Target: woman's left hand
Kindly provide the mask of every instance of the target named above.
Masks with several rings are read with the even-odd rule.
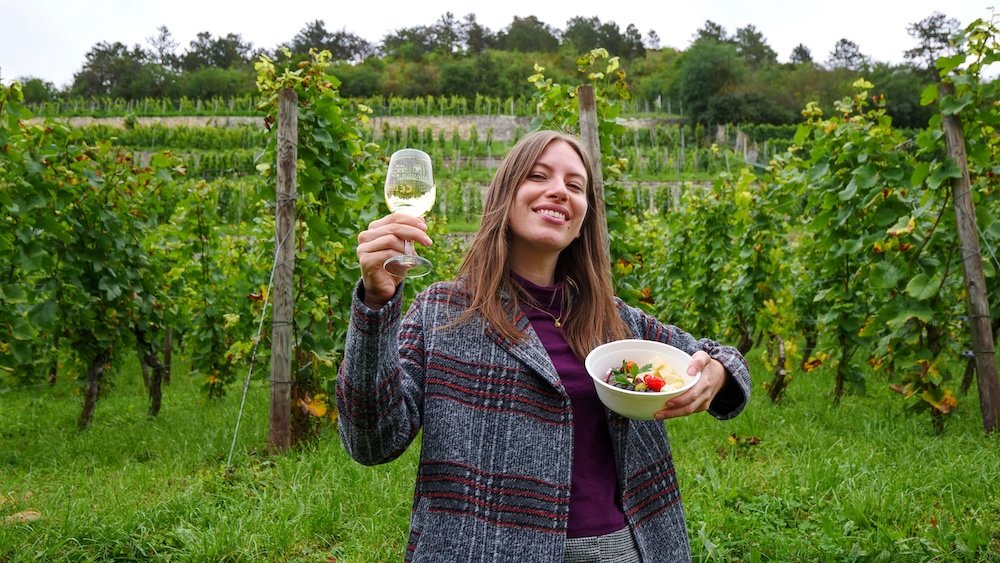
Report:
[[[722,388],[725,383],[727,375],[721,363],[713,359],[704,351],[699,351],[694,354],[688,368],[688,375],[694,375],[701,371],[702,375],[696,384],[683,393],[670,399],[666,404],[665,408],[655,413],[655,419],[660,420],[684,416],[707,410],[712,401]]]

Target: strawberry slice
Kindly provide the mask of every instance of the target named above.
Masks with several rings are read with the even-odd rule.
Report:
[[[661,377],[657,375],[653,374],[647,374],[644,379],[647,388],[651,391],[655,392],[659,392],[665,384],[665,380]]]

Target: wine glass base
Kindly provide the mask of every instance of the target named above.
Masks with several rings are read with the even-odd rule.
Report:
[[[409,254],[403,254],[387,259],[383,266],[386,271],[395,276],[401,278],[409,277],[410,278],[422,277],[430,273],[432,265],[430,261],[417,255]]]

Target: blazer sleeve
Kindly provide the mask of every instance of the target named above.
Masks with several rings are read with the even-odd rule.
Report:
[[[370,465],[391,461],[403,453],[416,436],[421,426],[424,387],[423,382],[422,340],[417,301],[410,309],[405,320],[401,319],[402,283],[395,294],[381,309],[374,310],[364,305],[363,286],[359,280],[352,295],[352,310],[346,338],[344,357],[336,382],[336,401],[338,409],[338,430],[345,448],[351,457],[360,463]]]
[[[698,339],[676,326],[663,323],[645,312],[630,306],[618,299],[618,306],[623,318],[630,327],[637,338],[660,341],[685,351],[690,354],[700,350],[707,352],[710,357],[720,362],[725,368],[727,375],[727,381],[709,406],[708,412],[719,419],[728,419],[736,416],[744,409],[749,400],[751,392],[751,381],[749,367],[743,355],[734,347],[724,345],[707,338]]]

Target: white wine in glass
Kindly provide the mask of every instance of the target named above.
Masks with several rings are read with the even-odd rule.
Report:
[[[432,208],[435,198],[435,190],[430,156],[422,150],[405,148],[394,152],[391,156],[385,182],[384,191],[386,202],[390,211],[408,214],[417,217],[422,217]],[[415,254],[412,241],[405,240],[405,253],[387,259],[383,265],[387,272],[399,277],[418,277],[428,274],[431,270],[431,262]]]

